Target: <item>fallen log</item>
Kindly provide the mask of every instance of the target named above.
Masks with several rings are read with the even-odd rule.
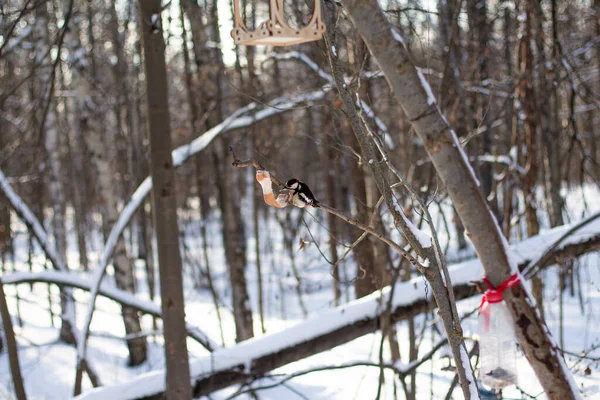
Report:
[[[238,383],[247,382],[285,365],[333,348],[379,329],[380,314],[384,311],[381,305],[388,303],[390,291],[388,286],[379,292],[336,308],[322,312],[310,319],[280,332],[242,342],[231,348],[218,349],[210,355],[194,361],[190,364],[191,372],[194,381],[193,394],[195,398]],[[91,390],[81,395],[76,399],[163,399],[165,387],[164,370],[158,370],[141,375],[127,383]],[[393,308],[392,318],[396,322],[432,309],[434,305],[426,295],[423,280],[419,277],[410,281],[397,284],[391,304]],[[545,258],[542,268],[559,262],[563,262],[600,249],[600,221],[595,221],[576,232],[554,249],[551,256]],[[572,225],[559,227],[511,246],[513,256],[521,268],[537,258],[547,246],[559,239]],[[482,278],[483,271],[479,260],[475,259],[451,266],[450,271],[457,300],[471,297],[478,292],[471,282]]]

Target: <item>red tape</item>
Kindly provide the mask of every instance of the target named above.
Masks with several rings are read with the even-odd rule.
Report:
[[[485,275],[482,280],[488,287],[482,298],[480,309],[486,302],[491,303],[497,303],[502,301],[503,297],[503,293],[506,289],[511,288],[517,285],[521,282],[517,272],[505,281],[496,288],[493,287]]]
[[[503,293],[506,289],[511,288],[519,284],[521,281],[517,273],[515,273],[505,281],[496,288],[493,287],[485,275],[482,280],[488,287],[481,300],[479,311],[479,313],[484,315],[486,324],[486,330],[489,329],[489,307],[486,307],[487,304],[499,303],[499,302],[503,301]]]

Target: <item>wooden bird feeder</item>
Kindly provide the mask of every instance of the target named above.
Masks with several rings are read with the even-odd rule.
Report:
[[[325,30],[325,26],[322,20],[320,4],[320,0],[314,0],[314,12],[308,25],[299,29],[294,29],[287,24],[284,17],[284,7],[283,0],[269,0],[270,15],[270,19],[260,24],[257,29],[253,31],[249,31],[242,19],[242,10],[240,4],[240,0],[233,0],[234,20],[234,27],[230,33],[236,45],[256,45],[285,46],[298,44],[321,39]]]

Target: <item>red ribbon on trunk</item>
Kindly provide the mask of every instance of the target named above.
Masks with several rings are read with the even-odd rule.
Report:
[[[499,303],[503,301],[503,293],[506,289],[511,288],[517,285],[521,282],[517,272],[502,283],[496,288],[493,287],[485,275],[482,280],[488,287],[481,300],[479,311],[480,314],[483,314],[486,323],[485,326],[486,331],[489,330],[489,321],[490,313],[489,304]]]

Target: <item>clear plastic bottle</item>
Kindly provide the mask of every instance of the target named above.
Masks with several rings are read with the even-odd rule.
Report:
[[[480,351],[480,378],[486,386],[496,389],[500,389],[517,383],[516,344],[513,322],[508,310],[502,299],[502,292],[494,290],[487,290],[486,295],[487,301],[483,303],[479,313]]]

